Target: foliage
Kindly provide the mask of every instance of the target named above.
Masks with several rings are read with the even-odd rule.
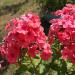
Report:
[[[67,0],[33,0],[39,3],[41,7],[47,10],[48,9],[50,11],[54,11],[63,7],[67,2]]]

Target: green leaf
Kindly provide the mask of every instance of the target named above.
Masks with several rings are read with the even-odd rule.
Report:
[[[32,74],[34,74],[34,71],[33,67],[29,67],[28,71]]]
[[[21,65],[16,71],[15,75],[20,75],[26,71],[27,70],[27,66],[23,65]]]
[[[43,74],[44,70],[45,70],[45,66],[42,64],[41,63],[39,73],[42,74]]]

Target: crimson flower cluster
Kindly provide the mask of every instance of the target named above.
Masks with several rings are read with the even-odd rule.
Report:
[[[6,36],[5,36],[3,40],[4,40],[0,47],[0,52],[4,58],[5,56],[6,58],[7,59],[9,63],[16,63],[19,58],[21,57],[22,53],[21,54],[22,50],[26,50],[28,55],[29,55],[29,56],[34,58],[36,55],[36,54],[40,55],[40,56],[43,60],[47,60],[51,57],[52,53],[50,46],[47,41],[47,36],[45,35],[43,27],[42,28],[40,20],[38,16],[38,15],[32,13],[28,13],[30,14],[20,16],[19,18],[15,18],[13,19],[9,22],[7,24],[5,28],[8,32]]]
[[[58,10],[54,13],[55,15],[60,16],[60,18],[51,20],[50,23],[52,23],[51,27],[50,28],[49,35],[50,39],[50,43],[51,45],[54,41],[54,38],[57,38],[58,39],[60,43],[63,47],[61,51],[62,55],[62,58],[66,60],[66,59],[70,59],[69,60],[73,62],[71,63],[75,63],[75,5],[73,4],[66,4],[66,5],[62,10]]]

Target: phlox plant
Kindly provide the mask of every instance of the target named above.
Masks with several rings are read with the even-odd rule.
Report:
[[[5,29],[7,32],[6,36],[3,38],[3,42],[0,45],[0,52],[1,56],[7,60],[9,64],[15,64],[17,68],[18,67],[15,73],[15,75],[20,75],[24,72],[29,74],[27,75],[75,75],[75,70],[74,66],[75,62],[75,12],[75,5],[73,4],[66,4],[66,6],[61,10],[57,10],[57,11],[52,13],[53,15],[60,16],[59,18],[54,19],[50,20],[51,25],[49,31],[48,35],[46,36],[44,32],[44,28],[42,27],[40,19],[38,15],[33,13],[29,13],[25,15],[20,16],[19,18],[15,18],[9,21],[6,25]]]

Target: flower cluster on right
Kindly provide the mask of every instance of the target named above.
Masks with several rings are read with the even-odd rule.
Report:
[[[62,46],[63,46],[62,51],[61,49],[62,58],[66,60],[67,59],[68,59],[73,63],[75,64],[75,5],[73,4],[66,4],[66,6],[61,10],[57,10],[57,11],[52,14],[54,14],[58,16],[60,16],[60,18],[54,19],[53,19],[49,22],[53,25],[50,26],[49,35],[50,39],[50,43],[51,45],[54,41],[54,38],[57,38]]]

